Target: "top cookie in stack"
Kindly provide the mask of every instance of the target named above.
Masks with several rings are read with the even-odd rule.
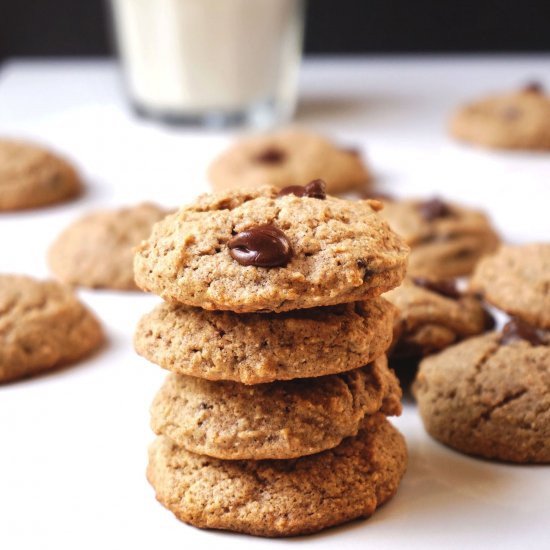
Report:
[[[150,238],[138,247],[134,265],[136,282],[142,289],[156,293],[167,301],[213,310],[228,310],[239,313],[265,311],[278,312],[344,303],[373,298],[399,285],[405,274],[408,251],[407,246],[376,213],[381,207],[378,201],[353,202],[328,196],[312,184],[307,192],[304,187],[290,192],[272,187],[263,187],[256,190],[203,195],[194,202],[156,225]]]
[[[326,196],[323,182],[316,180],[304,187],[295,186],[281,190],[272,187],[202,197],[156,225],[150,238],[138,247],[135,262],[137,285],[161,295],[167,301],[141,319],[134,340],[138,353],[172,372],[151,407],[153,430],[160,436],[150,449],[148,476],[161,502],[183,520],[197,526],[273,536],[308,533],[358,517],[366,517],[395,493],[406,466],[406,449],[402,437],[385,418],[401,412],[399,385],[384,356],[392,338],[395,308],[379,295],[402,282],[409,249],[376,213],[382,205],[376,201],[351,202]]]

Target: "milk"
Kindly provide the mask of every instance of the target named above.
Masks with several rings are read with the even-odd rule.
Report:
[[[113,12],[119,50],[122,59],[130,94],[137,107],[149,112],[179,116],[201,116],[213,113],[230,115],[252,109],[261,104],[270,104],[278,110],[280,115],[288,117],[294,109],[297,74],[301,52],[303,20],[303,0],[112,0]]]

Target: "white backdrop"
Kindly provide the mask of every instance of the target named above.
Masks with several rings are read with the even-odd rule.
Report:
[[[0,549],[36,548],[185,548],[219,546],[230,548],[301,546],[392,549],[461,548],[548,548],[550,537],[550,468],[497,464],[465,457],[433,442],[425,434],[413,405],[408,402],[402,417],[394,421],[407,437],[410,454],[409,470],[396,498],[370,519],[310,537],[279,541],[200,531],[180,523],[156,502],[144,476],[147,443],[154,438],[148,427],[148,407],[166,373],[135,355],[131,347],[132,331],[140,315],[150,309],[158,298],[135,294],[81,291],[81,297],[100,315],[110,339],[105,349],[80,365],[53,374],[0,387]],[[550,155],[491,153],[453,144],[445,134],[445,120],[456,103],[486,91],[513,88],[547,73],[550,57],[504,58],[487,59],[443,58],[309,60],[303,68],[298,122],[335,136],[347,145],[363,147],[377,174],[380,191],[403,196],[437,194],[486,208],[506,240],[517,242],[550,239]],[[61,229],[86,210],[151,200],[170,206],[185,203],[207,188],[204,175],[209,160],[229,141],[231,134],[170,129],[135,120],[127,111],[114,67],[106,62],[12,63],[0,72],[0,134],[37,138],[65,152],[79,165],[89,184],[84,199],[62,206],[30,212],[0,215],[0,272],[21,272],[46,277],[45,251]]]

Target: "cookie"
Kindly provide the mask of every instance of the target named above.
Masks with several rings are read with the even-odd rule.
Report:
[[[163,303],[142,318],[136,329],[134,344],[138,353],[150,361],[174,372],[212,380],[231,380],[247,384],[255,384],[297,378],[315,377],[347,371],[363,366],[383,354],[391,344],[395,309],[390,303],[380,298],[367,301],[277,314],[265,313],[236,314],[229,312],[211,311],[185,306]]]
[[[313,455],[292,460],[243,461],[221,460],[191,453],[178,446],[165,436],[158,437],[150,448],[147,475],[156,492],[157,499],[181,520],[198,527],[229,530],[256,535],[278,537],[311,533],[358,518],[367,518],[382,504],[393,496],[406,469],[407,455],[404,439],[382,415],[370,416],[356,437],[344,440],[338,447]]]
[[[550,149],[550,99],[538,85],[530,85],[516,92],[494,95],[469,104],[459,109],[452,119],[450,125],[450,133],[459,140],[490,148],[500,149],[545,150]]]
[[[256,190],[202,195],[193,203],[155,225],[152,235],[137,248],[134,264],[136,282],[142,289],[159,295],[165,300],[203,308],[238,312],[271,311],[277,312],[344,303],[375,297],[400,284],[406,269],[408,248],[377,214],[380,203],[376,201],[353,202],[331,197],[297,196],[293,193],[279,196],[276,188],[264,187]]]
[[[365,416],[381,411],[384,415],[398,415],[401,411],[401,393],[398,381],[387,366],[387,359],[383,356],[370,365],[347,373],[316,378],[247,386],[234,382],[213,382],[189,376],[170,374],[154,400],[151,410],[153,432],[159,435],[165,435],[182,447],[189,451],[222,459],[288,459],[316,453],[337,446],[344,438],[356,435]]]
[[[550,333],[538,339],[530,338],[531,342],[507,328],[504,334],[494,332],[464,341],[422,361],[414,388],[419,410],[426,429],[435,439],[462,452],[487,458],[522,463],[550,463]]]
[[[87,355],[99,347],[104,339],[102,329],[94,316],[76,297],[69,288],[52,281],[38,281],[27,276],[11,275],[0,275],[0,382],[10,381],[43,371],[71,363]]]
[[[435,279],[442,279],[468,275],[474,268],[480,258],[496,249],[499,240],[487,217],[483,212],[435,198],[428,200],[385,201],[385,206],[380,214],[388,222],[392,229],[402,237],[411,248],[408,272],[410,276],[420,276]]]
[[[266,184],[281,188],[292,185],[304,185],[312,180],[320,178],[326,181],[328,193],[334,194],[354,189],[368,189],[371,176],[357,150],[338,147],[323,137],[312,133],[294,129],[289,129],[270,134],[257,136],[239,141],[213,161],[208,171],[208,176],[215,191],[235,190],[258,187]]]
[[[520,246],[502,246],[497,253],[484,259],[478,266],[471,280],[471,290],[480,294],[492,305],[533,325],[550,329],[550,243],[534,243]]]
[[[104,288],[122,290],[136,290],[133,273],[133,248],[150,235],[153,224],[166,216],[169,212],[151,203],[143,203],[136,206],[111,210],[104,210],[88,214],[74,222],[62,232],[49,250],[48,259],[51,270],[60,281],[68,284],[94,288]]]
[[[0,139],[0,211],[7,211],[27,209],[59,203],[77,196],[82,191],[82,185],[80,179],[75,170],[69,163],[55,154],[37,145],[13,140]]]
[[[401,286],[386,293],[384,297],[396,306],[399,311],[396,321],[396,333],[398,337],[392,352],[392,357],[422,357],[443,349],[465,338],[480,334],[494,327],[494,320],[475,296],[464,294],[458,291],[454,282],[450,280],[437,282],[422,278],[406,278]]]

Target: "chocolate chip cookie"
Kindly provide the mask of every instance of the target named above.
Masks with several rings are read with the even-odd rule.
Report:
[[[70,284],[93,288],[104,288],[120,290],[136,290],[133,272],[133,248],[150,235],[153,225],[167,215],[169,211],[149,203],[143,203],[132,207],[94,212],[79,219],[64,230],[49,250],[48,259],[51,270],[60,281]]]
[[[524,326],[521,321],[512,321],[502,332],[493,332],[464,341],[422,361],[414,389],[420,413],[427,431],[437,440],[464,453],[505,461],[524,463],[550,463],[550,333]]]
[[[406,467],[407,453],[403,438],[381,414],[368,417],[363,427],[356,437],[346,439],[336,448],[312,455],[292,460],[243,461],[221,460],[192,453],[178,446],[166,436],[160,436],[150,447],[147,475],[156,492],[157,499],[181,520],[198,527],[229,530],[256,535],[280,537],[311,533],[358,518],[370,517],[377,508],[395,494]]]
[[[527,245],[515,246],[502,246],[497,253],[480,262],[471,280],[471,290],[480,293],[488,302],[512,315],[516,316],[531,324],[544,328],[550,328],[550,243],[532,243]]]
[[[494,95],[467,105],[461,108],[453,117],[450,124],[451,134],[457,139],[490,148],[501,149],[546,150],[550,149],[550,98],[544,91],[540,85],[533,83],[516,92]]]
[[[216,159],[209,168],[208,175],[214,189],[218,191],[234,189],[253,188],[267,184],[280,188],[293,185],[303,185],[312,180],[320,178],[326,181],[328,193],[334,194],[354,189],[365,189],[369,187],[371,176],[358,151],[337,146],[322,136],[301,130],[289,129],[270,134],[244,139],[236,143]]]
[[[152,235],[137,248],[134,265],[136,282],[143,290],[154,292],[166,300],[207,309],[228,310],[236,312],[272,311],[277,312],[344,303],[375,297],[399,284],[405,273],[409,248],[376,213],[382,205],[377,201],[348,201],[328,196],[321,198],[291,193],[279,195],[280,190],[272,186],[253,190],[202,195],[193,203],[155,225]]]
[[[453,280],[434,281],[419,277],[413,277],[405,280],[399,287],[383,295],[400,310],[396,320],[395,331],[397,338],[392,351],[392,357],[422,357],[443,349],[465,338],[480,334],[494,327],[494,320],[476,297],[459,291]]]
[[[49,205],[65,201],[74,197],[80,193],[82,189],[81,181],[75,170],[68,162],[51,152],[34,144],[14,140],[0,139],[0,211],[9,211],[26,209]]]
[[[398,201],[384,201],[385,206],[380,214],[390,225],[393,230],[401,236],[411,248],[408,275],[441,279],[467,275],[472,271],[480,258],[496,249],[499,240],[487,217],[483,212],[435,198],[425,200],[413,199]]]
[[[387,366],[387,359],[383,356],[368,366],[338,375],[249,386],[234,382],[213,382],[189,376],[170,375],[157,395],[151,409],[152,427],[156,434],[167,436],[179,445],[189,451],[222,459],[288,459],[313,454],[339,445],[344,438],[356,435],[365,416],[381,411],[384,415],[398,415],[401,411],[399,383]]]
[[[81,303],[68,287],[52,281],[39,281],[26,276],[16,275],[0,275],[0,382],[10,381],[73,362],[87,355],[100,346],[104,339],[103,333],[99,323],[92,313]]]
[[[174,372],[212,380],[231,380],[247,384],[256,384],[280,380],[321,376],[355,369],[368,363],[383,354],[391,343],[396,308],[380,297],[369,301],[274,314],[266,313],[237,314],[163,303],[142,318],[136,330],[134,342],[137,352],[152,362]]]

